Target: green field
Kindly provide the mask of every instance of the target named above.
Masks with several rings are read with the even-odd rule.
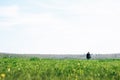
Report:
[[[120,61],[119,59],[115,59],[97,60],[88,60],[70,59],[48,59],[30,58],[0,58],[0,80],[120,80]]]

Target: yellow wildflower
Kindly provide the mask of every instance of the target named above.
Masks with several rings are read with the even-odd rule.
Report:
[[[1,75],[2,78],[5,78],[6,75],[3,73]]]
[[[10,68],[8,68],[8,72],[10,72]]]

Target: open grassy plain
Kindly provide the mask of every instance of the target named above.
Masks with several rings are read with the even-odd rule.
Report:
[[[0,80],[120,80],[120,59],[103,59],[99,60],[99,59],[94,60],[90,60],[70,59],[56,59],[38,58],[35,57],[31,58],[13,58],[3,57],[5,58],[0,58]]]

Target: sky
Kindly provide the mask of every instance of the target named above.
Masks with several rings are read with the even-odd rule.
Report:
[[[78,54],[87,53],[88,51],[94,54],[99,53],[120,53],[120,36],[119,38],[120,30],[120,1],[118,0],[0,0],[0,52],[19,53],[27,53],[54,54]]]

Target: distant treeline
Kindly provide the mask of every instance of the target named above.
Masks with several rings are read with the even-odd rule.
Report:
[[[0,57],[7,57],[11,58],[20,57],[29,58],[33,57],[44,58],[55,58],[59,59],[66,58],[71,58],[82,59],[86,59],[86,54],[63,54],[65,55],[61,54],[63,55],[57,54],[10,54],[4,53],[0,53]],[[120,54],[89,54],[91,55],[91,59],[120,59]]]

